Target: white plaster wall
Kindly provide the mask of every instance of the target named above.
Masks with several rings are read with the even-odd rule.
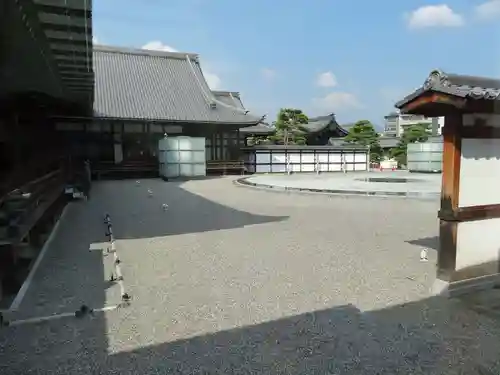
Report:
[[[368,160],[367,154],[361,154],[357,153],[355,156],[356,160],[356,162],[361,162],[366,163]]]
[[[302,162],[305,163],[314,163],[316,162],[314,154],[308,154],[304,153],[303,155],[302,153]]]
[[[460,175],[459,206],[464,207],[479,205],[500,204],[500,139],[462,139],[462,149]]]
[[[335,163],[339,163],[342,162],[341,154],[333,153],[329,155],[329,162]]]
[[[256,163],[259,164],[269,164],[271,159],[271,157],[270,153],[265,152],[257,152],[256,155]]]
[[[319,163],[328,163],[329,159],[329,154],[325,153],[326,154],[318,154],[317,157]]]
[[[499,261],[500,255],[500,218],[495,219],[482,220],[458,223],[457,236],[456,270],[458,270],[477,265],[494,261]],[[491,273],[498,273],[498,266],[492,265]]]
[[[290,167],[293,172],[316,172],[318,167],[320,171],[339,171],[343,169],[340,164],[341,160],[341,155],[336,153],[324,154],[318,154],[316,158],[314,154],[303,153],[301,163],[300,153],[287,153],[290,163]],[[281,173],[286,171],[286,165],[287,161],[284,153],[273,153],[262,151],[256,152],[256,165],[255,172],[260,173]],[[367,154],[358,154],[346,153],[345,158],[347,163],[346,168],[349,171],[360,171],[367,170]],[[273,166],[269,166],[271,159],[271,154]],[[359,163],[354,167],[353,161]]]
[[[328,164],[327,166],[327,170],[330,172],[337,172],[342,171],[342,166],[339,164]]]
[[[272,153],[271,155],[272,159],[272,163],[277,163],[275,164],[282,163],[286,163],[287,161],[285,154],[277,153]],[[292,158],[295,160],[300,161],[300,155],[288,154],[289,158],[292,159]]]

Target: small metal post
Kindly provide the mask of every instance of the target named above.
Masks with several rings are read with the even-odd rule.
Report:
[[[122,301],[120,306],[129,306],[131,299],[130,294],[126,293],[124,283],[124,279],[123,275],[121,271],[121,261],[118,255],[117,250],[115,239],[113,235],[113,230],[110,215],[106,213],[104,221],[107,228],[107,232],[106,234],[109,238],[109,245],[106,252],[113,254],[113,270],[111,273],[109,281],[113,282],[117,282],[120,287],[120,292],[122,297]]]

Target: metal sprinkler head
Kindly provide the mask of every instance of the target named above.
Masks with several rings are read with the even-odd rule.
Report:
[[[151,197],[153,196],[153,191],[150,189],[148,189],[148,196]]]
[[[138,185],[139,187],[141,183],[138,179],[136,182],[137,187]]]
[[[168,204],[164,203],[163,205],[162,203],[162,208],[165,212],[168,208]]]
[[[420,260],[426,262],[424,261],[428,261],[427,249],[423,249],[420,254]]]

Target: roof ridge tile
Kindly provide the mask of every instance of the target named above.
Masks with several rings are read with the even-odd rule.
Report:
[[[122,47],[99,45],[94,45],[93,50],[97,52],[114,53],[122,54],[127,55],[135,55],[157,57],[161,57],[179,59],[185,59],[187,55],[188,57],[197,63],[200,55],[196,53],[180,52],[162,51],[145,49],[126,47]]]

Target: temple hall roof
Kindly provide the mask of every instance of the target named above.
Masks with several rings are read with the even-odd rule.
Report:
[[[421,95],[427,92],[434,92],[446,94],[462,98],[468,98],[476,100],[500,100],[500,80],[482,77],[446,73],[439,70],[433,70],[430,74],[421,87],[395,104],[395,107],[401,108]]]
[[[94,116],[105,118],[134,119],[142,120],[201,123],[220,123],[254,125],[260,122],[262,117],[252,115],[240,106],[229,104],[215,95],[210,89],[203,75],[198,55],[189,53],[179,53],[100,46],[94,46],[95,93],[94,108]]]

